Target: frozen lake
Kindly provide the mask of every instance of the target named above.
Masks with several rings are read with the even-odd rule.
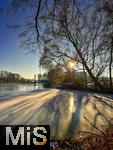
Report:
[[[38,83],[32,84],[24,83],[26,84],[18,83],[0,83],[0,97],[11,96],[12,96],[28,92],[33,91],[39,89],[43,89],[43,85]]]

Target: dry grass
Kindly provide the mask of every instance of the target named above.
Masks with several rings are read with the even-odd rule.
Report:
[[[66,141],[55,141],[51,143],[51,150],[77,150],[75,149],[80,150],[113,150],[113,125],[112,125],[108,127],[103,126],[105,127],[103,128],[106,128],[103,133],[99,134],[90,133],[86,132],[88,133],[82,133],[86,136],[84,138],[84,136],[80,138],[74,142],[70,140]]]

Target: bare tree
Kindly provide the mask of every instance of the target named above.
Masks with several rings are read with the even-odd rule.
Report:
[[[105,19],[106,31],[104,35],[104,40],[103,44],[104,44],[106,48],[109,53],[108,54],[108,64],[109,76],[110,88],[112,91],[113,85],[112,80],[112,76],[113,60],[113,1],[111,0],[107,1],[109,0],[104,0],[102,4],[101,10],[102,9],[105,15]]]
[[[47,0],[37,0],[39,1],[34,0],[24,1],[19,2],[16,0],[12,2],[13,8],[17,9],[18,7],[29,6],[30,3],[35,8],[30,21],[30,25],[28,20],[27,23],[28,27],[32,26],[30,30],[24,31],[21,36],[24,40],[21,45],[28,49],[29,44],[33,50],[33,48],[38,49],[40,48],[41,64],[43,61],[50,60],[51,64],[55,64],[65,67],[65,63],[69,58],[76,61],[83,65],[84,70],[88,73],[94,84],[96,88],[103,89],[103,85],[99,81],[99,77],[103,74],[109,63],[109,52],[106,50],[108,42],[106,41],[104,37],[107,32],[106,28],[105,15],[101,8],[102,4],[100,0],[99,1],[95,0],[94,1],[90,0],[89,3],[85,3],[85,1],[83,5],[80,1],[74,0],[60,0],[56,1],[56,0],[51,1]]]

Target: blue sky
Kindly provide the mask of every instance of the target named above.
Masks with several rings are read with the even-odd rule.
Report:
[[[26,78],[33,78],[34,74],[35,74],[39,73],[38,60],[38,56],[33,54],[27,54],[26,56],[26,51],[21,49],[19,49],[19,36],[18,38],[19,31],[12,31],[11,29],[7,28],[7,25],[5,24],[16,24],[24,22],[24,17],[27,16],[27,12],[19,12],[16,14],[15,15],[10,13],[5,13],[5,12],[0,14],[0,70],[5,70],[16,73],[20,73],[20,75]],[[0,6],[1,6],[5,9],[6,9],[10,2],[10,0],[0,0]]]

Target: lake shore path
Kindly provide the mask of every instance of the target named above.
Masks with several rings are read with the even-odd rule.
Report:
[[[113,94],[109,94],[95,93],[82,91],[72,90],[74,91],[69,90],[49,89],[47,90],[38,90],[31,93],[28,93],[3,100],[0,100],[0,125],[50,125],[51,140],[52,139],[63,139],[71,137],[75,137],[79,132],[80,131],[91,132],[96,133],[99,131],[95,128],[97,128],[102,131],[105,125],[109,126],[109,125],[113,124]],[[93,123],[95,127],[92,126]]]

